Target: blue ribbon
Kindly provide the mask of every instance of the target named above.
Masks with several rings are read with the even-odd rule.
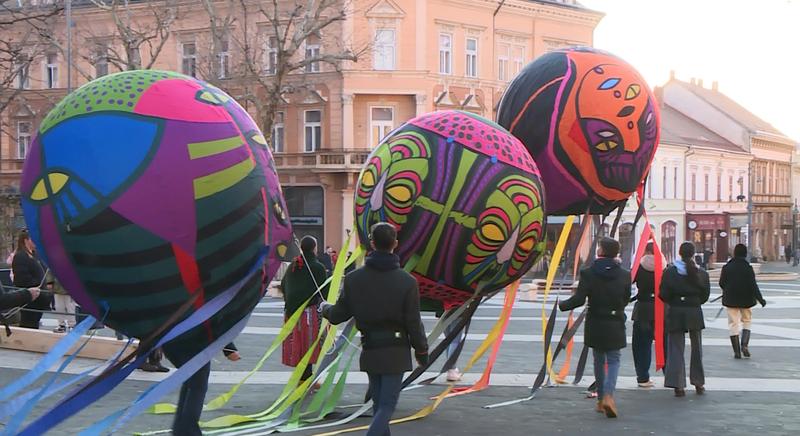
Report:
[[[12,415],[22,408],[23,404],[40,392],[45,391],[37,402],[45,399],[82,380],[87,377],[93,372],[102,367],[110,367],[114,365],[125,352],[133,342],[133,338],[130,338],[123,348],[115,356],[103,363],[92,367],[78,374],[73,377],[47,389],[43,388],[38,388],[19,396],[10,401],[0,405],[0,419],[3,419],[10,415]]]
[[[44,415],[40,417],[21,432],[19,436],[37,436],[43,434],[61,422],[104,396],[125,379],[132,372],[138,368],[151,351],[172,340],[204,322],[215,314],[231,301],[245,283],[251,278],[252,274],[258,271],[266,253],[266,248],[262,254],[245,277],[234,285],[218,295],[201,307],[175,326],[150,349],[142,353],[134,360],[113,373],[109,374],[101,381],[87,388],[81,388],[70,395],[66,400],[61,402],[52,408]]]
[[[164,395],[174,390],[204,366],[242,331],[249,319],[249,313],[235,325],[211,344],[183,365],[166,379],[152,386],[142,394],[129,406],[121,409],[93,425],[79,434],[79,436],[99,436],[116,421],[116,425],[110,430],[113,435],[123,425],[132,418],[138,415]]]
[[[38,363],[29,372],[0,390],[0,401],[6,400],[28,386],[35,382],[55,364],[80,340],[82,335],[94,324],[95,318],[89,316],[80,323],[69,333],[54,345],[50,351],[40,359]]]

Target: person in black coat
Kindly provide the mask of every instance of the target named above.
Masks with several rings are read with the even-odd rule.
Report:
[[[387,223],[377,223],[371,227],[370,241],[374,250],[367,258],[364,266],[345,276],[342,293],[335,305],[323,304],[322,315],[335,325],[351,318],[355,318],[356,326],[361,333],[362,350],[360,358],[360,369],[368,374],[373,403],[373,420],[367,432],[367,436],[380,436],[389,435],[389,421],[394,411],[399,397],[403,373],[412,369],[410,347],[414,348],[417,362],[422,365],[427,362],[428,345],[420,314],[420,300],[416,278],[400,268],[399,258],[393,252],[397,245],[396,231],[392,225]]]
[[[667,359],[665,370],[665,386],[673,388],[676,396],[680,397],[685,396],[686,379],[684,353],[686,332],[690,334],[691,348],[690,373],[690,383],[695,386],[697,394],[704,394],[704,371],[702,361],[702,340],[701,333],[705,326],[701,305],[708,301],[710,290],[710,283],[708,273],[697,266],[694,261],[695,248],[692,242],[684,242],[679,249],[680,259],[664,270],[659,296],[668,306],[666,314],[666,325],[668,333]]]
[[[722,303],[727,309],[730,338],[734,353],[734,358],[750,357],[749,346],[751,320],[752,316],[751,309],[758,302],[764,307],[766,303],[759,289],[753,269],[747,260],[747,248],[742,244],[737,244],[734,249],[734,256],[722,269],[719,284],[722,290]],[[739,340],[741,330],[741,344]]]
[[[18,237],[16,250],[12,262],[12,269],[14,276],[13,282],[14,286],[22,288],[39,288],[44,286],[45,271],[35,254],[35,246],[28,233],[24,230]],[[35,329],[39,329],[40,321],[43,314],[39,311],[50,310],[52,301],[52,294],[48,292],[41,292],[34,300],[27,304],[26,308],[38,310],[34,311],[23,310],[21,314],[20,327]]]
[[[616,258],[620,249],[620,242],[604,236],[598,243],[597,258],[589,268],[581,270],[577,289],[572,297],[559,303],[559,310],[566,311],[582,306],[588,298],[588,310],[585,323],[584,338],[586,345],[592,348],[594,359],[594,370],[598,391],[597,411],[605,413],[608,418],[617,417],[617,410],[613,396],[620,365],[621,348],[626,347],[625,316],[624,310],[631,297],[631,280],[629,271],[621,268]]]
[[[638,387],[648,388],[654,385],[650,378],[649,371],[652,355],[652,344],[654,339],[655,291],[655,261],[653,243],[648,243],[645,249],[645,254],[642,258],[634,280],[638,290],[632,315],[633,322],[632,345],[632,351],[637,378]]]

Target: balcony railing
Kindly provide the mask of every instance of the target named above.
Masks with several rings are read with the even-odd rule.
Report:
[[[0,159],[0,174],[21,174],[23,167],[24,163],[24,159],[7,159],[3,158],[5,159]]]
[[[274,158],[276,163],[276,167],[280,170],[301,169],[306,169],[315,172],[358,172],[366,161],[369,154],[369,150],[324,150],[320,151],[307,153],[274,153]]]

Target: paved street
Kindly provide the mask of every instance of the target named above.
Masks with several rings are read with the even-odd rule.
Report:
[[[569,385],[543,389],[532,402],[489,410],[481,406],[526,396],[543,357],[541,339],[541,302],[517,302],[492,378],[492,387],[482,392],[445,400],[435,413],[424,420],[393,426],[393,435],[579,434],[589,431],[605,435],[628,434],[742,434],[779,435],[800,433],[800,416],[797,411],[800,377],[800,281],[762,281],[761,287],[768,304],[766,308],[755,307],[751,345],[752,359],[736,361],[732,358],[724,311],[718,319],[719,302],[704,306],[707,328],[704,333],[704,361],[707,379],[707,396],[699,397],[692,392],[682,399],[674,398],[671,391],[660,388],[640,389],[636,387],[630,348],[624,350],[617,401],[621,416],[618,420],[609,420],[592,411],[593,402],[585,398],[583,391],[591,379],[591,362],[580,388]],[[242,336],[236,341],[244,358],[234,364],[221,357],[214,360],[209,398],[225,391],[251,369],[279,329],[282,319],[282,302],[266,298],[259,306]],[[247,414],[262,410],[275,399],[289,375],[286,367],[280,366],[279,350],[223,410],[206,414],[204,418],[234,413]],[[161,376],[138,371],[117,389],[97,404],[58,427],[52,434],[70,435],[125,405]],[[491,327],[501,308],[502,298],[498,296],[478,310],[462,359],[466,361]],[[24,374],[38,355],[0,349],[0,386]],[[443,384],[403,392],[396,417],[410,415],[429,403],[428,398],[443,390]],[[126,433],[169,428],[170,416],[141,415],[125,427]],[[342,404],[353,404],[363,397],[366,380],[361,373],[352,373]],[[67,372],[76,373],[93,361],[83,360],[70,365]],[[465,383],[476,379],[483,367],[479,363],[465,378]],[[583,336],[578,334],[572,366],[576,364]],[[765,267],[765,271],[790,270],[784,266],[776,264]],[[557,333],[563,328],[566,316],[561,314],[557,326]],[[428,329],[436,322],[432,316],[425,316]],[[366,424],[369,418],[359,418],[354,423]],[[175,402],[177,392],[164,399]],[[712,298],[719,294],[719,288],[713,287]],[[657,386],[664,384],[657,375]]]

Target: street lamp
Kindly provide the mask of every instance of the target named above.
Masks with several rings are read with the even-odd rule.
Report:
[[[794,200],[794,206],[792,212],[792,249],[797,251],[798,245],[798,229],[798,218],[800,215],[800,209],[798,209],[797,200]]]

